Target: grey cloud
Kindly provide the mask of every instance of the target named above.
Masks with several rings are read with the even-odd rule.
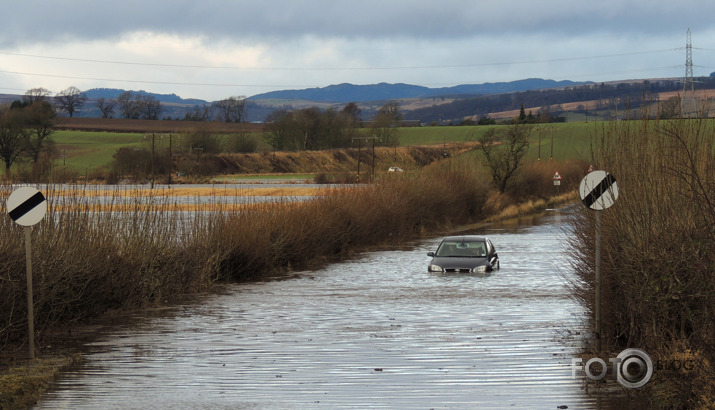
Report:
[[[292,38],[306,35],[346,38],[438,38],[467,37],[480,35],[521,34],[552,32],[556,35],[580,36],[595,32],[648,33],[662,35],[667,32],[680,33],[690,26],[695,31],[710,25],[710,17],[715,11],[715,2],[697,1],[690,7],[697,7],[697,13],[666,1],[624,1],[579,2],[560,0],[545,2],[512,0],[490,1],[464,1],[450,0],[434,1],[374,0],[352,1],[316,0],[290,1],[268,0],[259,1],[185,0],[162,1],[126,0],[121,2],[24,0],[3,6],[3,23],[0,27],[0,45],[4,46],[30,42],[46,43],[74,38],[79,40],[114,38],[127,33],[141,30],[239,40],[249,38]]]

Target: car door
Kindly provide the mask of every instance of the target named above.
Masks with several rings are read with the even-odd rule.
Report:
[[[496,270],[500,267],[498,255],[494,246],[491,241],[488,239],[486,240],[488,251],[488,259],[492,269]]]

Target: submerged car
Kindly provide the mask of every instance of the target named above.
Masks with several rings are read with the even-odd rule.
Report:
[[[460,236],[450,236],[443,239],[435,252],[429,252],[427,255],[433,258],[428,267],[429,272],[485,273],[500,269],[499,260],[495,247],[489,239],[484,237],[471,235],[464,235]]]

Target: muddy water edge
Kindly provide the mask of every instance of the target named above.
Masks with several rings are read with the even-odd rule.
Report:
[[[581,353],[585,312],[570,296],[566,281],[573,274],[564,239],[568,232],[568,217],[559,211],[515,223],[491,225],[467,232],[490,236],[501,259],[501,270],[486,276],[427,273],[427,252],[435,249],[440,237],[413,243],[403,249],[367,253],[356,259],[274,281],[226,286],[222,292],[154,310],[137,312],[96,328],[97,338],[84,346],[84,365],[61,375],[50,392],[43,395],[36,408],[519,408],[606,408],[611,407],[584,392],[582,379],[572,378],[571,359]]]

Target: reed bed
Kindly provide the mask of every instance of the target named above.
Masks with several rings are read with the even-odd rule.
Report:
[[[488,181],[472,168],[450,162],[446,165],[412,173],[386,175],[377,183],[349,189],[325,189],[312,200],[297,202],[288,197],[279,198],[276,203],[249,203],[238,207],[227,203],[218,195],[210,202],[202,201],[203,211],[182,212],[181,204],[167,194],[126,192],[119,188],[103,201],[101,211],[95,207],[94,197],[83,188],[62,192],[48,189],[49,215],[32,229],[32,239],[36,338],[41,347],[50,330],[63,328],[115,309],[132,309],[162,303],[177,295],[205,290],[218,282],[260,280],[281,272],[311,267],[374,245],[396,244],[445,227],[475,221],[483,216],[483,207],[489,192]],[[21,229],[8,218],[0,218],[0,339],[0,346],[20,345],[27,336],[24,237]],[[0,194],[7,198],[9,188],[5,187]]]
[[[667,121],[619,121],[601,129],[594,141],[594,163],[617,178],[620,196],[612,207],[602,212],[602,336],[605,350],[616,354],[625,347],[638,347],[649,353],[655,363],[697,363],[693,368],[661,369],[656,371],[651,382],[639,391],[649,398],[652,405],[667,408],[712,408],[715,404],[715,133],[712,122],[693,119]],[[573,248],[581,281],[575,284],[576,293],[583,305],[591,309],[593,300],[594,250],[594,212],[584,209],[576,222]]]

